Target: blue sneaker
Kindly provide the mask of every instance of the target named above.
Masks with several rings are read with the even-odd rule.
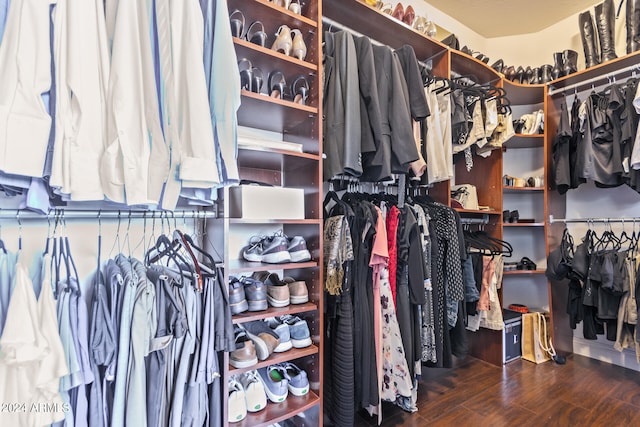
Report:
[[[259,377],[263,384],[268,398],[275,403],[283,402],[288,397],[288,381],[286,378],[287,374],[284,368],[283,368],[278,365],[272,365],[266,368],[262,368],[258,369]]]
[[[309,391],[309,383],[307,373],[292,363],[288,362],[284,362],[279,365],[284,369],[286,373],[286,377],[288,381],[288,388],[289,392],[296,396],[301,396],[306,395]]]
[[[277,353],[288,351],[293,347],[290,336],[290,329],[288,324],[284,323],[278,318],[271,317],[264,320],[273,331],[278,335],[280,340],[280,344],[273,351]]]
[[[291,338],[292,346],[296,348],[304,348],[309,346],[313,343],[310,337],[310,332],[306,321],[297,316],[289,315],[284,315],[280,317],[281,321],[289,326],[290,338]]]

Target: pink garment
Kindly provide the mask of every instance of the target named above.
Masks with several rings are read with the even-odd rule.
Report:
[[[389,267],[389,279],[394,308],[396,305],[396,283],[397,261],[397,233],[399,222],[400,211],[396,206],[392,206],[386,218],[387,238],[387,242],[389,257],[388,265]]]
[[[380,209],[376,205],[376,210],[378,214],[376,225],[376,234],[374,238],[373,246],[369,265],[372,267],[373,291],[374,336],[375,343],[377,376],[379,396],[382,394],[383,374],[382,339],[382,311],[380,295],[380,274],[387,265],[389,256],[387,244],[387,237],[384,218]],[[378,405],[373,407],[369,407],[370,413],[374,413],[378,414],[380,424],[382,415],[381,406],[381,400],[380,399]]]
[[[490,291],[489,291],[494,274],[495,265],[492,261],[491,257],[485,256],[482,257],[483,263],[482,285],[481,289],[480,298],[477,304],[477,311],[486,311],[490,310]]]

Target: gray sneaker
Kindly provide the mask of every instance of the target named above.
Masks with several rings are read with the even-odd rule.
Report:
[[[280,343],[274,350],[276,353],[288,351],[292,348],[292,342],[291,342],[289,325],[285,324],[278,318],[271,317],[264,320],[267,324],[279,337]]]
[[[267,298],[267,288],[261,281],[248,277],[242,277],[240,281],[244,287],[244,291],[248,305],[248,311],[260,311],[268,309]]]
[[[268,272],[255,272],[252,276],[254,279],[262,281],[267,287],[267,302],[273,307],[279,308],[288,306],[290,303],[290,289],[287,283],[280,280],[277,273],[272,273]]]
[[[290,336],[293,347],[298,348],[304,348],[309,346],[313,343],[310,337],[310,332],[306,321],[296,316],[288,315],[284,315],[280,317],[281,321],[289,326]]]
[[[292,363],[288,362],[286,362],[279,364],[285,371],[288,382],[288,389],[293,395],[297,396],[301,396],[306,395],[309,391],[309,383],[308,378],[306,372],[298,367]]]
[[[305,239],[301,236],[295,236],[290,239],[287,239],[288,242],[287,249],[290,255],[292,262],[305,262],[311,260],[311,255],[307,247]]]
[[[242,324],[242,328],[246,331],[247,336],[253,341],[258,359],[263,360],[267,359],[274,351],[280,343],[278,335],[264,322],[260,320],[248,322]]]
[[[282,236],[260,237],[255,236],[251,238],[248,246],[243,249],[243,256],[245,260],[252,262],[260,262],[276,264],[281,263],[291,262],[291,256],[288,250],[288,242],[286,238]]]
[[[245,295],[245,290],[243,284],[239,282],[237,278],[232,276],[230,280],[228,292],[230,310],[232,315],[238,314],[248,310],[249,308]]]
[[[266,368],[262,368],[258,369],[259,377],[263,384],[268,398],[275,403],[283,402],[288,397],[288,381],[286,378],[286,370],[278,365],[272,365]]]

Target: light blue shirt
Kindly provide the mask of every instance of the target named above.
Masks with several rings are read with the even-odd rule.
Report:
[[[8,13],[8,11],[10,4],[10,0],[0,0],[0,44],[2,41]]]

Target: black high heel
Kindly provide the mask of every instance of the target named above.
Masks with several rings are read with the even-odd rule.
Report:
[[[296,77],[291,86],[291,91],[293,98],[293,102],[300,104],[305,105],[308,98],[309,92],[309,85],[308,81],[306,77],[302,75]]]
[[[261,93],[261,91],[263,84],[264,79],[263,78],[263,73],[261,69],[253,66],[252,70],[251,91],[255,93]]]
[[[527,66],[524,72],[524,74],[523,83],[528,84],[530,83],[532,79],[532,75],[533,71],[531,67],[529,66]]]
[[[506,78],[511,81],[515,81],[514,80],[516,76],[516,71],[514,66],[509,66],[504,69],[504,73],[505,77]]]
[[[500,59],[496,61],[491,65],[491,68],[495,70],[496,72],[501,73],[503,72],[504,65],[504,61],[501,59]]]
[[[275,70],[270,73],[268,78],[269,96],[280,99],[284,99],[284,94],[286,86],[286,81],[284,75],[281,71]]]
[[[518,83],[522,84],[524,80],[524,76],[525,72],[523,67],[522,66],[518,66],[515,76],[514,81],[518,81]]]
[[[262,47],[265,47],[267,39],[267,35],[264,29],[264,24],[260,21],[254,21],[250,26],[247,31],[246,36],[246,40]],[[259,26],[259,29],[254,29],[254,26]]]
[[[240,75],[241,83],[241,89],[249,91],[252,91],[253,83],[253,67],[251,61],[243,57],[238,63],[238,67]]]
[[[536,67],[532,69],[532,72],[529,80],[529,84],[538,84],[539,82],[539,74],[540,70],[539,67]]]
[[[245,18],[242,12],[236,9],[229,15],[232,37],[243,38],[245,22]]]

